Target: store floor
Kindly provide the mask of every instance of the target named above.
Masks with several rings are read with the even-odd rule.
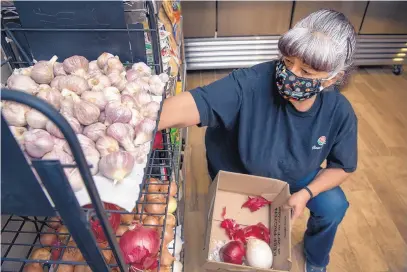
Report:
[[[343,222],[339,228],[332,253],[328,271],[333,272],[345,271],[350,272],[364,271],[369,272],[407,272],[407,119],[407,72],[400,76],[394,76],[390,69],[370,68],[359,70],[354,76],[348,87],[344,90],[344,94],[352,103],[359,120],[359,168],[342,186],[351,205]],[[189,128],[189,137],[186,148],[186,200],[185,235],[186,246],[185,251],[185,271],[190,272],[203,271],[201,267],[205,225],[207,220],[205,216],[208,186],[210,181],[207,173],[204,140],[205,128]],[[302,238],[308,214],[304,214],[294,225],[292,234],[293,258],[293,271],[303,271]],[[229,71],[188,72],[187,89],[208,84],[227,75]]]

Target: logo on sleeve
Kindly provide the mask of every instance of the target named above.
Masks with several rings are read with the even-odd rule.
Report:
[[[314,145],[312,148],[312,150],[316,150],[314,149],[318,150],[322,148],[322,146],[326,144],[326,137],[324,136],[322,136],[318,138],[317,142],[318,146]]]

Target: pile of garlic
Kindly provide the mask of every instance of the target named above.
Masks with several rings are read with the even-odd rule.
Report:
[[[76,133],[88,163],[92,166],[91,171],[93,175],[100,174],[116,183],[122,180],[131,173],[135,165],[146,163],[152,140],[164,87],[169,78],[166,74],[153,75],[151,68],[144,63],[136,63],[127,71],[118,57],[106,52],[99,56],[97,60],[89,62],[84,56],[73,56],[65,59],[63,63],[58,63],[56,55],[49,61],[39,61],[32,67],[16,69],[7,81],[7,88],[18,90],[34,95],[46,101],[60,112],[66,119]],[[64,164],[74,163],[71,151],[62,134],[56,126],[41,113],[24,105],[13,102],[3,102],[2,107],[2,112],[19,144],[29,158],[58,159]],[[79,192],[84,186],[78,169],[66,169],[65,172],[74,190]]]

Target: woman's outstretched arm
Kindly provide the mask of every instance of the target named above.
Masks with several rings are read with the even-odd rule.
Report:
[[[160,117],[158,129],[160,130],[168,128],[181,128],[199,124],[200,122],[200,117],[198,109],[194,99],[190,92],[185,92],[178,95],[169,98],[164,100],[162,111]]]

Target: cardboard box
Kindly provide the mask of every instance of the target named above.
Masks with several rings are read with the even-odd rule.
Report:
[[[290,196],[289,189],[289,185],[283,181],[267,178],[220,171],[210,187],[209,194],[208,224],[206,230],[204,256],[205,256],[204,267],[207,271],[241,271],[253,272],[290,271],[291,267],[291,211],[282,207]],[[229,240],[225,230],[220,227],[222,220],[222,210],[226,206],[226,218],[234,219],[239,225],[243,226],[253,225],[260,222],[269,227],[271,238],[270,246],[273,252],[273,265],[271,269],[262,269],[241,265],[236,265],[210,260],[209,256],[216,246],[217,241],[222,240]],[[242,204],[247,200],[248,196],[262,196],[273,203],[253,213],[247,208],[241,208]]]

